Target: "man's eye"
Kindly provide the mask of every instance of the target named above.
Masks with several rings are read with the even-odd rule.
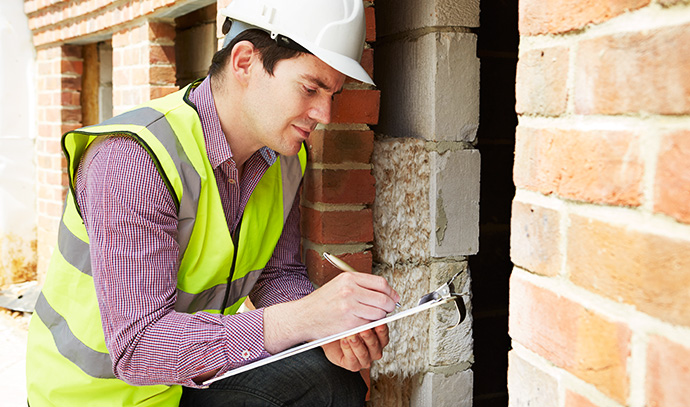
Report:
[[[303,86],[304,91],[309,94],[315,94],[317,93],[317,89],[316,88],[312,88],[305,86]]]

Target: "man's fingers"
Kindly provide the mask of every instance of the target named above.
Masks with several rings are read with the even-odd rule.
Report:
[[[374,332],[375,332],[378,338],[381,348],[383,348],[388,345],[389,341],[389,331],[387,325],[388,324],[383,324],[374,328]]]
[[[350,348],[357,359],[359,365],[359,369],[364,368],[370,367],[371,358],[369,349],[367,345],[362,340],[359,335],[354,335],[347,338]]]
[[[367,330],[360,333],[359,335],[366,346],[367,350],[368,357],[371,361],[381,359],[383,346],[380,340],[379,335],[371,330]]]
[[[358,358],[357,358],[351,345],[350,337],[348,337],[340,340],[341,349],[343,354],[343,362],[341,366],[351,371],[357,371],[361,369]]]
[[[376,291],[381,293],[392,299],[394,304],[400,300],[400,296],[388,283],[383,277],[365,273],[348,273],[353,277],[359,286],[368,290]]]

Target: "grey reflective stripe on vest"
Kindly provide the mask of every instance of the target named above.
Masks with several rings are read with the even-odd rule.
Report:
[[[101,353],[90,348],[81,342],[71,331],[66,320],[51,307],[41,292],[35,306],[35,311],[42,321],[50,331],[60,354],[72,362],[87,374],[93,377],[106,379],[115,377],[113,372],[111,359],[108,353]]]
[[[192,232],[196,216],[201,188],[200,176],[194,168],[179,142],[174,132],[162,113],[150,107],[143,107],[106,120],[100,125],[110,125],[121,124],[145,126],[162,144],[172,159],[177,169],[183,185],[183,192],[178,215],[178,243],[180,247],[180,257],[181,259],[188,245]]]
[[[296,195],[298,189],[302,179],[302,173],[299,155],[293,156],[280,156],[281,173],[283,189],[283,209],[284,225],[293,205]]]
[[[83,241],[72,233],[62,219],[60,223],[58,234],[58,244],[59,252],[68,263],[79,270],[83,273],[91,276],[92,274],[90,253],[89,248],[89,244]]]
[[[219,310],[222,308],[227,284],[220,284],[196,294],[189,293],[182,291],[178,288],[175,310],[181,312],[193,313],[204,310]],[[248,296],[261,274],[263,270],[255,270],[250,272],[245,276],[233,281],[231,285],[227,304],[234,304],[242,298]]]

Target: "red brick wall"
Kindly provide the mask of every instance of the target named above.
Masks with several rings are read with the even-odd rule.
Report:
[[[117,115],[143,102],[163,96],[178,90],[176,85],[175,52],[174,46],[175,28],[172,24],[146,21],[139,25],[116,32],[112,35],[113,57],[113,113]]]
[[[37,180],[37,218],[38,271],[39,281],[43,280],[50,256],[56,241],[59,219],[62,214],[62,208],[67,189],[66,163],[60,145],[60,135],[67,131],[80,127],[81,115],[80,97],[82,65],[81,48],[77,46],[64,45],[38,49],[36,54],[38,76],[37,91],[37,127],[36,148]]]
[[[64,132],[81,126],[80,94],[82,66],[80,45],[61,45],[73,41],[85,42],[112,39],[113,55],[113,111],[117,114],[147,100],[165,95],[175,90],[175,29],[170,19],[158,20],[160,13],[173,13],[176,6],[174,0],[134,0],[111,2],[98,0],[78,1],[56,0],[25,0],[25,7],[37,52],[39,74],[38,93],[39,104],[37,149],[39,198],[38,207],[38,227],[39,279],[43,278],[56,238],[67,182],[59,141]],[[370,160],[373,147],[373,133],[368,126],[377,123],[379,111],[379,91],[349,80],[344,91],[335,98],[332,115],[333,123],[314,133],[310,141],[311,161],[308,168],[303,199],[303,229],[305,256],[312,277],[319,285],[333,277],[337,271],[322,260],[320,255],[324,250],[340,256],[360,270],[371,273],[371,254],[369,248],[373,238],[371,205],[374,198],[374,184]],[[376,40],[374,10],[372,2],[366,2],[367,42]],[[373,50],[368,46],[363,55],[363,65],[373,76]],[[220,0],[218,10],[228,4],[228,0]]]
[[[516,137],[514,179],[517,189],[512,211],[511,254],[515,267],[511,280],[509,332],[513,342],[509,372],[509,395],[515,406],[541,402],[545,394],[553,395],[548,406],[654,406],[677,407],[690,405],[690,395],[685,388],[690,381],[690,250],[690,67],[690,6],[683,2],[628,0],[601,2],[521,0],[519,28],[521,36],[516,91],[516,109],[520,117]],[[521,372],[538,372],[532,381],[521,380]]]

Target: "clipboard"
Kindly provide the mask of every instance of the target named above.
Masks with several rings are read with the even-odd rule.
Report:
[[[445,296],[421,304],[409,309],[401,311],[378,320],[370,322],[361,326],[291,348],[263,359],[258,360],[248,364],[231,370],[220,376],[207,380],[201,384],[207,388],[211,383],[281,360],[335,341],[375,327],[384,324],[431,309],[440,305],[452,302],[457,301],[456,297],[452,296]]]

